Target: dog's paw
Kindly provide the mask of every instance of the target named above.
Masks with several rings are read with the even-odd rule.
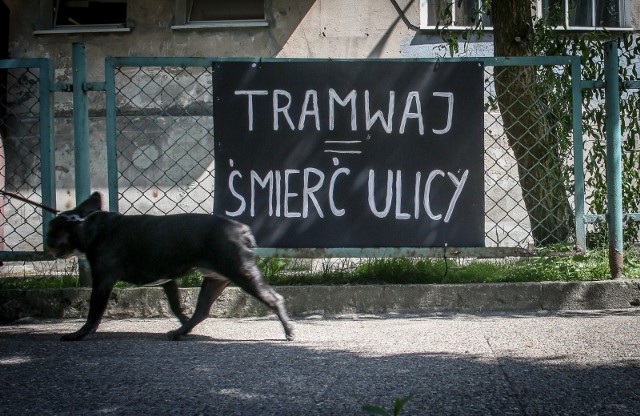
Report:
[[[293,330],[288,330],[286,334],[286,340],[289,341],[294,341],[295,339],[295,334]]]

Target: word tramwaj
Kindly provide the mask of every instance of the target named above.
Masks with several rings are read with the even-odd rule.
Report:
[[[289,91],[281,89],[271,91],[265,90],[234,90],[235,95],[247,97],[246,109],[248,122],[247,127],[248,131],[253,131],[256,117],[254,100],[263,99],[270,99],[271,103],[272,127],[274,131],[280,130],[282,124],[292,130],[305,130],[308,118],[311,126],[317,131],[321,131],[321,115],[326,113],[328,130],[334,131],[336,122],[336,112],[341,111],[347,112],[350,122],[350,131],[358,131],[357,114],[359,108],[363,108],[366,131],[369,131],[378,121],[386,133],[392,133],[394,129],[393,123],[397,100],[395,91],[389,91],[386,112],[386,116],[382,109],[372,109],[369,89],[359,94],[358,90],[352,90],[342,97],[333,88],[329,88],[326,107],[321,108],[318,90],[305,90],[298,118],[292,108],[294,101],[292,95]],[[418,91],[409,91],[404,97],[404,103],[398,130],[398,134],[405,134],[408,120],[415,120],[418,127],[417,131],[422,137],[425,133],[425,109],[422,103],[424,99]],[[447,118],[442,128],[432,129],[433,133],[437,135],[446,134],[451,128],[454,103],[454,94],[450,92],[435,92],[430,93],[434,97],[447,100]],[[363,105],[358,105],[359,100],[363,100]],[[344,108],[349,110],[341,110],[340,107]]]

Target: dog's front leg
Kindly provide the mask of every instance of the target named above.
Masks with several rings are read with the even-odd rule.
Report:
[[[79,341],[87,335],[95,332],[99,325],[104,312],[106,310],[107,304],[114,284],[106,284],[104,283],[95,285],[96,280],[94,276],[94,286],[91,293],[88,317],[86,323],[77,331],[73,333],[67,334],[61,337],[61,341]]]

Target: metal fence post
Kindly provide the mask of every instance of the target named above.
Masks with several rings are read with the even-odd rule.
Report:
[[[583,139],[582,116],[582,99],[581,76],[581,66],[580,57],[575,56],[572,60],[571,65],[572,105],[573,133],[574,137],[573,143],[574,157],[575,197],[576,244],[576,246],[583,251],[587,249],[586,236],[585,211],[585,187]]]
[[[49,60],[42,60],[40,68],[40,105],[39,109],[40,113],[40,145],[42,204],[52,207],[56,205],[55,164],[55,151],[53,94],[51,88],[54,78],[54,69]],[[46,237],[48,230],[48,225],[50,221],[54,217],[53,213],[43,210],[42,215],[43,224],[42,227],[42,235]],[[46,251],[46,239],[43,237],[43,242]]]
[[[606,42],[605,49],[605,97],[607,154],[606,173],[608,208],[609,263],[612,278],[622,278],[623,264],[623,232],[621,150],[621,132],[620,119],[618,65],[619,67],[618,46],[618,40]]]
[[[74,113],[73,111],[74,133],[75,181],[76,203],[78,204],[86,199],[90,193],[89,145],[89,122],[86,87],[87,77],[87,66],[85,45],[81,43],[74,43],[72,46],[73,97]],[[81,286],[91,286],[91,276],[89,266],[86,260],[79,259],[79,278]]]
[[[108,56],[105,60],[105,79],[106,101],[106,135],[108,192],[109,196],[108,209],[112,212],[119,212],[118,205],[118,179],[117,156],[116,104],[115,97],[115,72],[113,59]]]

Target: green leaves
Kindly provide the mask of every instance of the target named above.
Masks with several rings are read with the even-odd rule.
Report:
[[[413,398],[413,394],[409,394],[408,396],[401,398],[397,398],[394,402],[393,413],[389,413],[383,408],[379,406],[367,405],[363,406],[363,410],[375,416],[398,416],[407,402]]]
[[[637,190],[640,174],[640,91],[624,91],[625,81],[638,80],[640,69],[636,59],[640,54],[640,39],[632,33],[616,33],[615,37],[620,39],[619,55],[620,59],[619,77],[623,88],[620,105],[620,114],[622,134],[622,149],[623,213],[640,213],[640,194]],[[565,24],[562,7],[555,10],[549,10],[545,17],[534,21],[534,55],[549,56],[568,55],[581,57],[581,80],[604,81],[604,44],[614,38],[614,34],[605,30],[577,33],[555,29]],[[604,99],[604,89],[599,87],[582,90],[583,122],[583,144],[585,152],[585,174],[586,204],[590,213],[603,214],[607,213],[607,199],[605,170],[606,154],[606,143]],[[542,66],[537,69],[536,82],[543,102],[555,104],[551,136],[557,139],[556,147],[560,157],[566,158],[564,177],[567,190],[573,185],[573,163],[569,154],[572,147],[571,83],[581,81],[571,79],[570,71],[564,68]],[[440,12],[438,28],[450,57],[459,53],[461,43],[465,49],[468,42],[475,35],[478,39],[484,32],[484,28],[480,22],[461,32],[449,29],[453,24],[451,13],[452,2]],[[595,246],[606,243],[606,224],[599,223],[590,226],[588,238]],[[624,240],[628,243],[637,241],[640,230],[640,221],[627,221],[624,225]],[[496,99],[490,97],[485,106],[487,111],[498,111]],[[484,0],[481,8],[486,11],[491,8],[491,1]]]

